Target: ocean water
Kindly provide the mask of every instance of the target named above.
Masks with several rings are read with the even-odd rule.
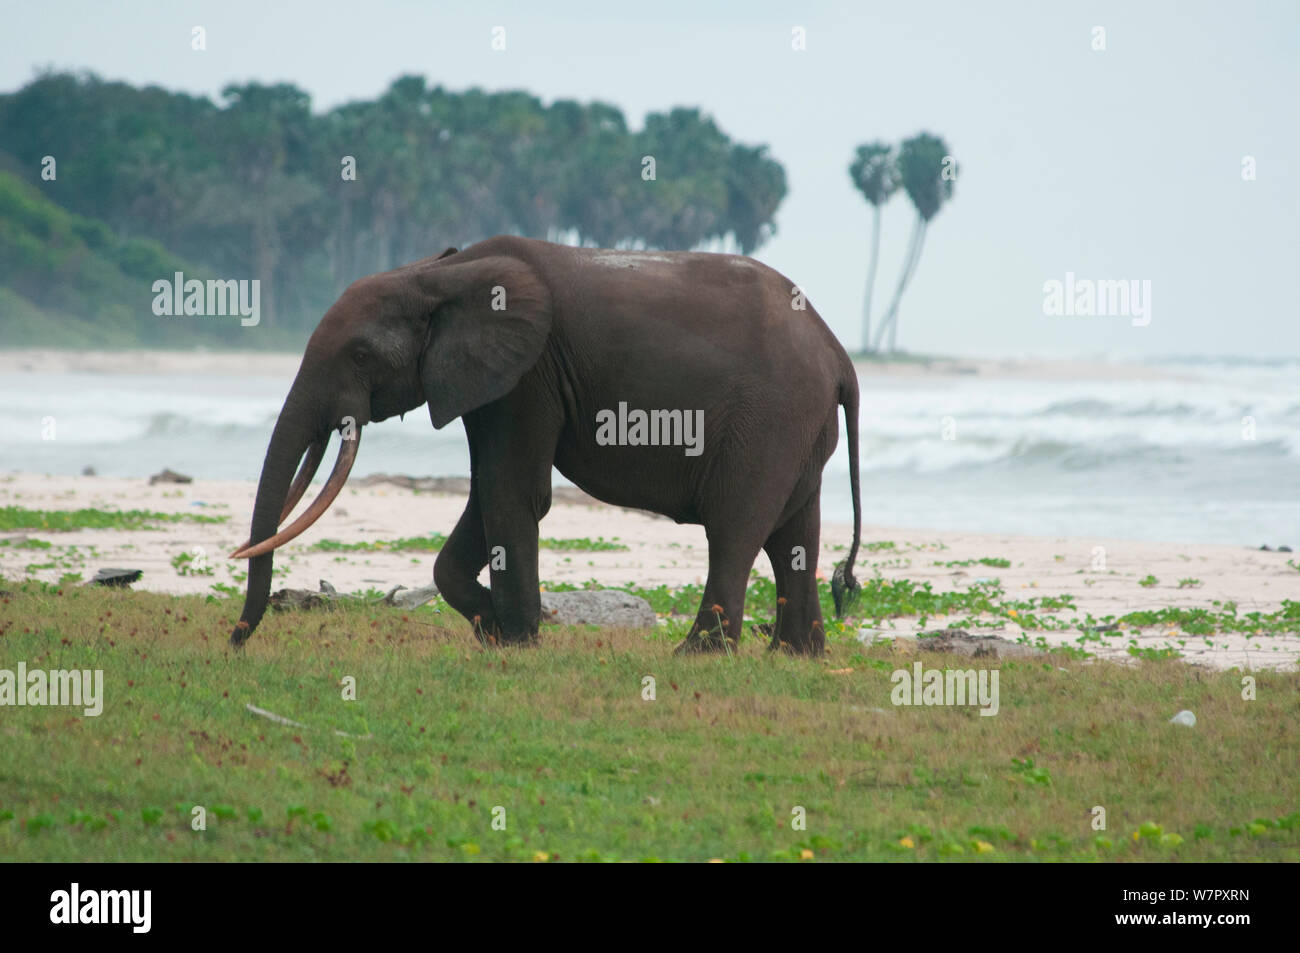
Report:
[[[860,431],[864,522],[923,529],[1300,547],[1300,362],[1148,364],[1156,379],[1124,377],[887,376],[863,371]],[[105,476],[145,477],[166,467],[201,478],[256,479],[290,377],[27,372],[0,377],[0,470],[74,474],[89,466]],[[469,461],[463,431],[457,422],[436,433],[422,409],[366,429],[355,474],[383,472],[417,475],[468,475]],[[823,479],[823,520],[842,522],[851,520],[847,454],[843,435]],[[326,474],[334,456],[333,446],[322,469]]]

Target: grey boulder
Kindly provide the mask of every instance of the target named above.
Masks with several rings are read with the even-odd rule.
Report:
[[[619,590],[583,590],[562,592],[545,592],[541,593],[542,622],[549,624],[578,625],[588,624],[605,627],[650,628],[656,625],[657,617],[647,601],[641,598]]]
[[[436,585],[431,584],[422,588],[411,589],[398,585],[389,590],[382,601],[386,604],[401,608],[411,609],[420,607],[430,602],[439,595],[439,591]]]
[[[88,584],[121,587],[126,587],[140,579],[142,575],[142,570],[136,569],[110,568],[102,568],[94,576]]]

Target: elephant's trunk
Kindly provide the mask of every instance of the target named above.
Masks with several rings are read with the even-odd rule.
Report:
[[[359,429],[350,437],[344,437],[336,463],[330,477],[315,500],[294,523],[267,539],[247,545],[231,554],[231,558],[254,558],[271,552],[298,536],[313,524],[326,510],[341,490],[355,461],[359,440]],[[286,504],[285,512],[292,508]]]
[[[277,524],[282,524],[288,517],[302,497],[318,469],[326,447],[327,437],[321,437],[310,444],[291,487]],[[252,544],[251,536],[239,548],[237,552],[248,549]]]
[[[249,542],[255,544],[273,537],[284,514],[294,469],[310,446],[313,450],[295,484],[295,491],[304,490],[311,477],[303,478],[311,464],[312,457],[318,459],[324,448],[324,438],[317,431],[315,418],[301,406],[294,388],[287,399],[275,426],[261,472],[251,525]],[[272,579],[273,555],[268,551],[249,561],[246,598],[240,620],[231,635],[231,644],[237,648],[250,636],[261,620],[268,604]],[[319,454],[315,449],[316,444],[320,445]]]

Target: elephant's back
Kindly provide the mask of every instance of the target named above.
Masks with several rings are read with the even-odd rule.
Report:
[[[468,248],[461,255],[511,254],[530,263],[548,286],[554,306],[554,331],[603,364],[656,360],[675,361],[683,373],[714,373],[728,363],[734,371],[766,378],[815,377],[837,380],[853,368],[845,351],[816,310],[804,289],[771,267],[746,256],[699,252],[583,248],[503,235]]]

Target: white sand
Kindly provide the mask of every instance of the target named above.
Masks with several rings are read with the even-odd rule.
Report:
[[[1104,616],[1172,606],[1213,608],[1212,601],[1236,601],[1240,612],[1277,612],[1283,599],[1300,600],[1300,574],[1286,562],[1299,556],[1227,546],[931,532],[867,526],[863,541],[894,541],[896,549],[861,553],[858,578],[874,574],[931,583],[935,591],[964,590],[980,577],[1000,578],[1009,598],[1072,595],[1078,609],[1062,614]],[[215,581],[232,585],[246,564],[226,558],[246,538],[255,492],[254,481],[207,481],[149,486],[146,480],[17,474],[0,475],[0,506],[18,505],[33,509],[113,508],[228,515],[227,524],[173,523],[153,531],[91,530],[0,534],[12,540],[24,535],[56,544],[51,550],[0,546],[0,576],[55,581],[65,572],[79,572],[87,579],[102,567],[139,568],[145,573],[137,588],[170,593],[208,592]],[[426,586],[431,580],[435,553],[308,553],[307,547],[323,538],[351,543],[450,532],[464,505],[463,496],[419,493],[390,485],[347,487],[324,517],[277,558],[277,587],[316,589],[321,578],[343,591]],[[615,508],[556,503],[542,525],[541,535],[550,538],[603,537],[629,545],[628,552],[540,552],[542,581],[581,582],[594,579],[604,586],[702,583],[708,568],[703,529]],[[1167,627],[1110,633],[1103,643],[1088,643],[1088,649],[1103,657],[1126,658],[1131,639],[1141,647],[1178,647],[1189,661],[1220,668],[1295,668],[1300,654],[1300,632],[1251,638],[1238,633],[1196,638]],[[822,576],[843,556],[851,535],[847,525],[823,526]],[[175,556],[199,548],[214,571],[212,576],[180,576],[170,563]],[[933,565],[985,557],[1009,558],[1011,568]],[[892,620],[891,631],[901,634],[918,631],[916,618]],[[1050,643],[1073,643],[1078,631],[1044,633]],[[1105,571],[1094,570],[1095,547],[1104,547]],[[69,545],[94,556],[82,563],[68,555]],[[29,572],[24,567],[58,560],[68,564]],[[1015,640],[1022,632],[1014,623],[997,632]],[[755,569],[770,576],[767,558],[760,553]],[[1150,573],[1160,581],[1148,589],[1137,583]],[[1179,579],[1200,579],[1197,587],[1179,588]],[[929,619],[926,629],[943,627],[944,619]],[[232,622],[239,602],[232,602]]]

